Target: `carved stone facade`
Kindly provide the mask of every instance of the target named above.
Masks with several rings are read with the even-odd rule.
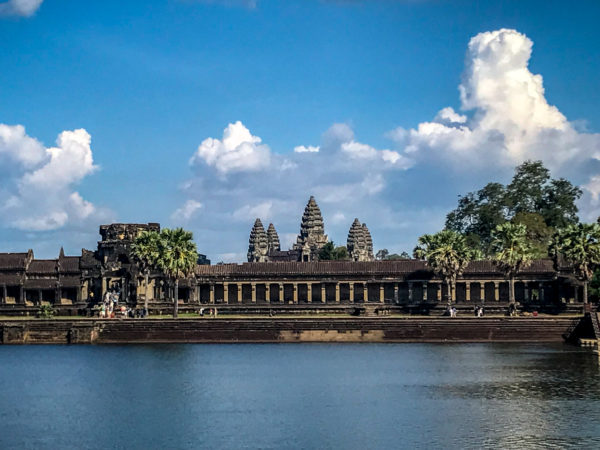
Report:
[[[279,237],[273,223],[270,223],[268,229],[267,233],[268,241],[268,253],[270,254],[274,252],[280,252],[280,242]]]
[[[327,235],[324,232],[324,224],[320,209],[312,195],[308,202],[302,217],[300,232],[298,236],[293,248],[299,252],[299,260],[303,262],[314,261],[318,260],[318,256],[319,252],[328,241]]]
[[[366,224],[361,224],[357,217],[355,219],[349,231],[347,241],[347,251],[352,261],[370,261],[374,260],[372,238]]]
[[[264,262],[268,261],[267,255],[269,248],[269,241],[267,233],[265,231],[261,220],[257,218],[250,233],[249,246],[247,257],[249,262]]]

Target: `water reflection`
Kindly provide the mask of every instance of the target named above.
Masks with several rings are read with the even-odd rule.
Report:
[[[0,347],[0,448],[98,448],[115,447],[144,448],[598,448],[600,444],[600,383],[598,358],[585,351],[559,345],[363,345],[318,344],[312,345],[188,345],[53,347]]]

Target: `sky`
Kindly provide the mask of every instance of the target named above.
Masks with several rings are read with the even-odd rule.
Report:
[[[594,222],[600,213],[600,51],[600,2],[518,1],[370,0],[149,0],[145,2],[41,0],[0,1],[0,251],[34,250],[36,257],[55,258],[63,245],[69,255],[96,248],[100,223],[158,223],[192,230],[199,250],[215,262],[244,262],[250,229],[258,216],[266,226],[274,222],[284,249],[291,246],[298,232],[304,207],[313,194],[322,210],[328,237],[343,246],[354,217],[368,225],[376,249],[410,253],[420,235],[442,230],[446,214],[456,207],[458,197],[491,181],[509,182],[516,165],[526,160],[542,160],[554,177],[566,177],[585,191],[579,203],[581,220]]]

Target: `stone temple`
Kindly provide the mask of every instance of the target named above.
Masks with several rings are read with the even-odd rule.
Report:
[[[365,223],[361,224],[357,217],[355,219],[349,231],[347,241],[347,249],[350,259],[354,261],[373,261],[374,259],[372,237]]]
[[[265,232],[261,220],[257,218],[250,233],[249,246],[247,257],[249,262],[281,262],[290,261],[305,262],[318,261],[320,251],[328,241],[328,237],[325,233],[323,217],[315,198],[311,196],[305,208],[301,221],[300,232],[292,249],[285,251],[281,251],[279,237],[273,223],[269,224],[268,231]],[[356,218],[348,233],[347,248],[350,261],[374,261],[372,237],[365,223],[362,223]]]
[[[319,252],[328,241],[328,237],[324,232],[324,223],[320,209],[316,202],[315,198],[311,196],[305,208],[300,225],[300,232],[292,249],[285,251],[281,251],[279,237],[273,223],[269,224],[268,232],[264,231],[261,220],[257,218],[250,234],[248,257],[248,262],[254,262],[299,261],[304,262],[317,261]]]

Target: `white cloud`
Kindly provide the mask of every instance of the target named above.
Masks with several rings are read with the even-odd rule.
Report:
[[[4,200],[0,204],[0,211],[4,225],[24,230],[41,231],[53,230],[71,224],[77,224],[95,216],[99,218],[107,216],[107,211],[97,208],[91,203],[83,199],[79,193],[73,190],[73,186],[98,169],[93,163],[91,144],[91,136],[83,129],[62,132],[58,137],[56,147],[46,148],[38,141],[28,136],[21,125],[12,126],[0,124],[0,157],[7,172],[0,181],[0,190],[4,195]]]
[[[459,114],[449,107],[443,108],[432,122],[420,123],[416,129],[407,130],[400,128],[388,133],[412,157],[420,159],[443,159],[445,164],[449,162],[456,168],[463,170],[491,165],[511,167],[527,159],[541,159],[552,169],[579,164],[600,151],[600,135],[580,133],[555,106],[549,105],[546,99],[541,75],[531,73],[528,66],[533,44],[528,37],[514,30],[503,29],[495,31],[480,33],[470,40],[466,58],[466,66],[459,89],[462,109],[473,112],[471,118]]]
[[[233,212],[233,218],[238,221],[248,222],[250,219],[253,220],[259,218],[264,221],[270,220],[272,216],[273,205],[273,201],[267,201],[254,205],[244,205],[243,207],[239,208]]]
[[[183,206],[177,209],[172,213],[171,218],[174,221],[179,221],[186,222],[191,219],[198,210],[202,207],[202,203],[192,199],[190,199],[185,202]]]
[[[219,174],[223,176],[233,172],[259,171],[268,167],[271,160],[271,152],[268,146],[261,143],[261,138],[251,134],[241,121],[237,121],[228,125],[224,130],[222,140],[208,138],[203,141],[190,161],[191,166],[203,162],[210,166],[215,167]]]
[[[319,152],[320,148],[319,146],[310,146],[299,145],[301,146],[297,146],[294,148],[294,152],[299,153],[315,153]]]
[[[0,15],[15,16],[21,16],[28,17],[34,14],[39,8],[44,0],[10,0],[6,2],[0,3]]]

